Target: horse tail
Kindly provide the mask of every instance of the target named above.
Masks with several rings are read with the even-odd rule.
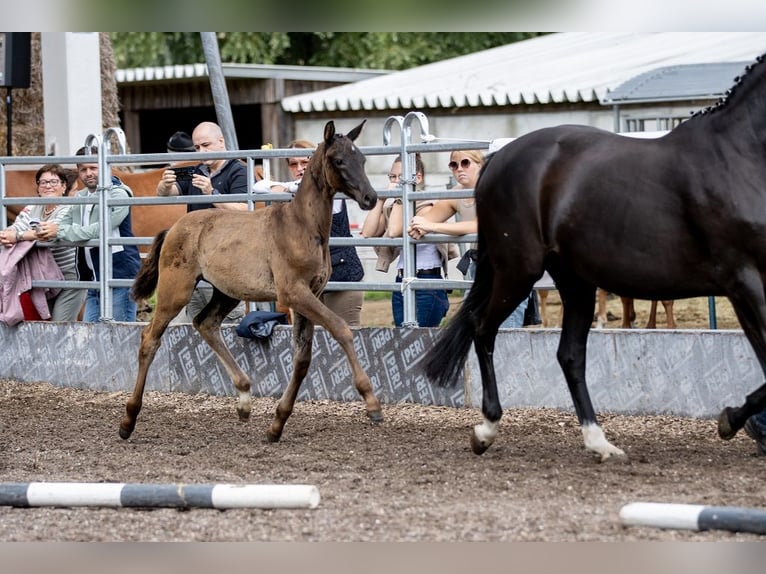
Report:
[[[132,286],[132,293],[134,300],[147,299],[153,294],[158,284],[159,272],[159,259],[161,250],[168,230],[166,229],[157,234],[153,242],[149,255],[142,260],[141,266]]]
[[[473,284],[458,310],[442,331],[436,343],[426,354],[423,370],[428,379],[438,386],[445,387],[454,387],[461,378],[464,365],[491,293],[494,273],[487,256],[480,244],[475,278]]]

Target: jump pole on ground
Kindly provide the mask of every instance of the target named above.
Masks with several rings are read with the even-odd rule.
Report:
[[[709,530],[725,530],[733,532],[743,532],[761,534],[766,534],[766,510],[738,507],[693,505],[688,504],[637,502],[628,504],[622,507],[619,514],[622,524],[629,526],[647,526],[668,529],[683,529],[700,531]]]
[[[44,482],[29,482],[25,483],[0,483],[0,506],[27,507],[75,507],[84,506],[117,507],[211,508],[216,509],[251,508],[271,509],[286,508],[316,508],[320,500],[319,490],[315,485],[245,484],[168,484],[114,483]]]

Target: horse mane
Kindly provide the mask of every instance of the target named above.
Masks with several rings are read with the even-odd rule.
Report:
[[[740,89],[742,85],[754,76],[753,70],[763,63],[766,59],[766,54],[760,54],[754,62],[746,66],[743,74],[734,78],[734,83],[717,102],[693,113],[690,117],[696,117],[718,112],[726,108],[732,98]]]

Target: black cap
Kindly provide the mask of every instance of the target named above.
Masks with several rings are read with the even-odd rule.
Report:
[[[192,152],[196,151],[191,137],[186,132],[178,131],[171,136],[167,143],[167,152]]]

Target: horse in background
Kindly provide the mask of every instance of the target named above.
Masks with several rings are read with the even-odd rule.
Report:
[[[139,350],[137,380],[119,427],[120,436],[126,440],[133,433],[142,404],[146,376],[169,323],[187,303],[197,282],[202,278],[213,285],[212,299],[193,320],[193,324],[224,366],[239,394],[237,411],[241,420],[248,419],[251,409],[251,383],[221,338],[220,325],[239,300],[262,301],[276,300],[293,311],[294,367],[292,377],[277,406],[276,415],[267,433],[268,441],[279,441],[311,362],[314,325],[319,324],[332,335],[346,354],[356,389],[363,398],[368,416],[374,423],[383,420],[380,404],[355,351],[352,332],[346,322],[325,306],[319,298],[329,278],[331,270],[329,248],[334,193],[341,192],[355,200],[364,211],[376,205],[378,197],[364,170],[365,157],[354,143],[364,126],[364,121],[344,136],[337,133],[331,120],[325,126],[323,140],[314,152],[292,201],[275,203],[262,209],[245,212],[211,209],[194,211],[184,216],[168,231],[158,235],[134,282],[133,296],[147,299],[155,290],[157,303],[153,318],[143,331]]]
[[[561,294],[564,310],[557,357],[569,389],[587,449],[603,459],[626,456],[622,450],[608,442],[597,419],[586,384],[586,349],[597,285],[620,296],[651,301],[713,296],[727,296],[766,376],[766,90],[766,61],[762,54],[717,105],[704,109],[658,139],[629,138],[588,126],[566,125],[533,131],[502,147],[485,162],[475,189],[478,230],[478,258],[474,284],[459,309],[421,363],[427,377],[440,386],[454,386],[461,378],[466,357],[473,345],[477,354],[483,387],[483,423],[474,427],[471,437],[472,450],[480,455],[495,441],[502,413],[492,359],[499,325],[526,296],[547,269]],[[718,419],[718,435],[727,441],[736,435],[748,418],[766,408],[765,383],[747,396],[742,407],[724,407]]]
[[[595,319],[595,328],[599,329],[607,326],[609,315],[607,311],[607,300],[608,294],[604,289],[597,288],[597,307]],[[621,297],[622,307],[621,328],[634,328],[636,316],[634,301],[632,298]],[[548,316],[547,299],[551,289],[537,288],[542,327],[552,327],[551,321]],[[667,328],[674,330],[677,326],[673,312],[673,300],[664,300],[662,303],[666,314]],[[657,307],[657,301],[651,301],[649,317],[645,329],[656,329]]]

